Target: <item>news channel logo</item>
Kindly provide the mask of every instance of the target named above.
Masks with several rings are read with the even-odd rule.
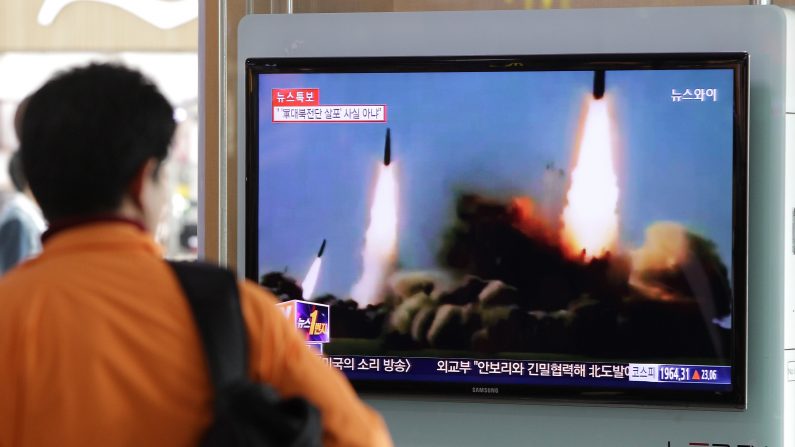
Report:
[[[322,354],[322,344],[330,342],[330,309],[329,305],[298,300],[285,301],[276,305],[283,313],[288,320],[303,334],[305,341],[311,348]]]

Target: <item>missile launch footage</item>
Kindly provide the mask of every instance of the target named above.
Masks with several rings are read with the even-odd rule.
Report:
[[[391,72],[296,73],[263,75],[260,86],[258,208],[258,264],[261,282],[282,301],[301,300],[330,306],[330,340],[323,350],[328,355],[393,355],[407,358],[606,359],[654,364],[686,360],[694,364],[729,364],[733,308],[733,79],[730,69],[615,70],[597,65],[574,70]],[[302,90],[313,91],[313,105],[274,103],[276,92],[284,98]]]

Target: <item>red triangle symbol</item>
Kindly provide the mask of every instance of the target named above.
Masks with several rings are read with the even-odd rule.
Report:
[[[700,376],[698,370],[696,370],[693,375],[693,380],[700,380]]]

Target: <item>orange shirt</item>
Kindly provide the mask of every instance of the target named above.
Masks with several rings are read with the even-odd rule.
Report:
[[[45,242],[43,253],[0,279],[0,447],[51,446],[195,446],[212,418],[212,394],[203,352],[188,304],[176,279],[150,235],[127,223],[108,222],[83,225],[56,234]],[[344,377],[308,350],[297,332],[274,306],[275,300],[256,285],[247,282],[241,283],[241,303],[249,335],[251,376],[270,384],[284,396],[301,395],[313,402],[322,412],[325,446],[391,446],[391,441],[380,416],[360,401]]]

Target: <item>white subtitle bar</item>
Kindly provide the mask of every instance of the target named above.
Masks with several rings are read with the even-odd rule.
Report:
[[[317,106],[277,106],[273,107],[272,123],[301,122],[386,122],[386,105],[319,105]]]

